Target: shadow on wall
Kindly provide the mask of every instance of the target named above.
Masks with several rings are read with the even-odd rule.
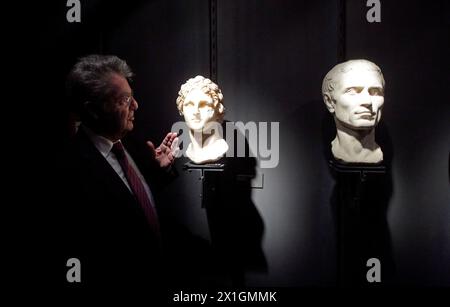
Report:
[[[393,192],[392,170],[393,148],[387,126],[382,122],[377,126],[376,135],[377,142],[383,150],[385,160],[379,165],[356,165],[336,162],[332,156],[330,143],[334,139],[336,131],[332,117],[328,115],[322,120],[323,150],[324,158],[331,163],[329,171],[335,182],[330,198],[330,207],[333,213],[334,226],[336,235],[337,249],[337,280],[338,286],[389,286],[393,281],[395,270],[395,265],[393,257],[391,237],[387,217],[389,205]],[[368,270],[367,261],[372,258],[376,258],[380,261],[383,283],[369,283],[366,276]]]
[[[336,134],[335,125],[322,100],[311,100],[301,104],[297,110],[284,120],[286,134],[282,136],[283,140],[282,144],[289,144],[289,151],[282,151],[281,163],[288,159],[289,165],[282,174],[288,178],[286,190],[290,193],[285,209],[290,212],[285,222],[296,226],[296,235],[284,239],[293,256],[285,253],[283,256],[292,273],[283,276],[286,284],[294,286],[322,286],[331,287],[343,285],[342,274],[344,260],[351,264],[346,275],[351,280],[345,284],[350,285],[353,277],[351,270],[355,266],[360,270],[356,272],[359,282],[361,273],[366,285],[367,258],[379,258],[382,264],[383,282],[393,275],[394,268],[392,255],[390,231],[387,222],[387,213],[393,190],[391,167],[393,149],[387,127],[381,122],[377,129],[377,142],[383,148],[387,173],[379,178],[373,178],[365,187],[366,195],[375,196],[360,202],[359,211],[346,207],[354,202],[348,194],[356,191],[357,186],[355,182],[349,181],[347,197],[348,203],[343,199],[338,207],[339,189],[336,178],[329,168],[329,160],[331,156],[330,145]],[[345,225],[340,225],[343,215],[347,217]],[[344,226],[347,234],[343,240],[341,233]],[[339,256],[345,250],[346,258]],[[353,281],[353,285],[361,284]]]
[[[267,272],[267,264],[261,245],[264,229],[264,223],[252,199],[251,181],[255,176],[256,159],[247,156],[242,158],[236,157],[225,157],[213,164],[197,165],[189,162],[187,158],[179,158],[175,164],[180,175],[175,181],[162,195],[164,207],[159,209],[160,215],[164,221],[167,256],[167,265],[170,277],[169,286],[246,286],[245,276],[246,272]]]

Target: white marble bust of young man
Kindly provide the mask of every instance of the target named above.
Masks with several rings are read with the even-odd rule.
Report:
[[[335,121],[337,133],[335,138],[332,142],[332,154],[336,159],[352,163],[380,163],[383,159],[383,153],[380,147],[375,141],[375,127],[379,122],[381,117],[384,100],[384,92],[385,82],[380,68],[375,64],[367,60],[359,59],[357,60],[351,60],[337,65],[330,70],[325,77],[322,84],[322,91],[323,99],[328,110],[333,116]]]
[[[181,87],[176,102],[181,116],[182,114],[189,129],[189,134],[191,142],[188,146],[186,153],[187,157],[194,162],[200,164],[212,162],[219,160],[227,151],[229,147],[223,138],[221,126],[225,110],[223,103],[223,95],[217,84],[216,84],[209,79],[202,76],[197,76],[186,81]]]

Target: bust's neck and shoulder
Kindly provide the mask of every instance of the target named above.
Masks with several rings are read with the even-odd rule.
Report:
[[[204,163],[213,162],[219,160],[228,150],[228,145],[224,139],[220,138],[216,138],[216,139],[209,141],[207,145],[203,146],[198,146],[200,145],[193,142],[192,141],[189,145],[186,151],[187,157],[195,163]]]
[[[331,150],[334,157],[339,160],[350,163],[380,163],[383,159],[383,153],[379,145],[375,141],[375,129],[357,131],[353,131],[347,128],[337,126],[337,133],[335,138],[331,144]]]

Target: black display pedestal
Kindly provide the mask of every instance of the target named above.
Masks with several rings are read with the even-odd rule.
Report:
[[[183,168],[187,175],[192,172],[198,172],[201,180],[200,193],[200,206],[198,201],[185,203],[181,201],[185,206],[178,218],[195,215],[200,215],[207,220],[208,235],[204,236],[210,238],[211,256],[204,261],[210,263],[210,268],[202,273],[202,281],[208,280],[208,285],[244,287],[246,272],[266,272],[267,268],[266,260],[261,246],[261,242],[264,230],[264,224],[252,200],[251,181],[255,176],[256,159],[246,157],[242,158],[234,157],[232,158],[223,158],[215,163],[205,164],[196,164],[189,162],[183,164]],[[191,220],[184,223],[191,230],[194,226]],[[193,175],[184,177],[192,179]]]
[[[221,173],[223,173],[225,168],[225,164],[221,163],[200,164],[196,164],[191,162],[188,162],[183,165],[183,170],[191,171],[195,170],[200,172],[200,178],[202,181],[202,190],[200,195],[201,199],[201,204],[202,208],[206,208],[210,204],[214,204],[218,199],[218,194],[217,185],[219,184],[220,180]]]
[[[382,267],[390,259],[390,244],[389,233],[386,221],[386,213],[387,203],[390,196],[390,190],[386,186],[388,176],[386,166],[382,164],[368,164],[344,163],[330,158],[329,164],[336,181],[332,202],[335,207],[338,250],[338,285],[345,287],[351,286],[362,287],[375,285],[366,279],[367,272],[371,267],[366,266],[367,260],[371,258],[379,259]]]
[[[261,224],[260,219],[251,200],[250,183],[252,176],[248,172],[248,159],[221,159],[217,163],[199,164],[190,162],[183,164],[183,170],[191,172],[200,172],[201,186],[200,200],[201,206],[205,211],[214,261],[214,282],[220,285],[231,286],[245,286],[245,272],[248,262],[252,262],[256,249],[259,257]]]

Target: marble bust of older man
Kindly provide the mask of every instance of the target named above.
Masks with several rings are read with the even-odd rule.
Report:
[[[191,142],[188,146],[186,153],[187,157],[195,163],[202,164],[217,161],[228,151],[228,145],[223,138],[221,124],[223,120],[225,109],[223,105],[223,95],[217,84],[216,84],[209,79],[202,76],[197,76],[186,81],[181,87],[176,102],[180,115],[183,115],[186,123],[189,129],[189,135]]]
[[[380,68],[375,64],[366,60],[361,59],[359,60],[351,60],[337,65],[330,70],[326,75],[322,84],[322,92],[323,100],[329,112],[333,115],[337,131],[335,139],[331,142],[331,150],[334,157],[338,160],[351,163],[380,163],[383,159],[383,153],[380,147],[375,141],[375,127],[379,122],[381,117],[384,100],[384,92],[385,82]]]

